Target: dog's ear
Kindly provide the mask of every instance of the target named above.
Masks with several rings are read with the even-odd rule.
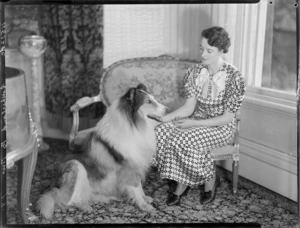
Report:
[[[134,99],[135,94],[135,90],[132,88],[130,88],[123,97],[124,98],[131,101]]]
[[[147,88],[143,83],[139,83],[136,88],[138,90],[142,90],[146,92],[147,92]]]

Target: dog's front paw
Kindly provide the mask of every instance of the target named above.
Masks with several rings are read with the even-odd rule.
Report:
[[[90,205],[86,205],[82,206],[82,209],[84,212],[91,213],[93,209],[92,208]]]
[[[151,212],[149,211],[154,211],[155,209],[151,204],[147,203],[144,204],[140,205],[139,204],[139,208],[143,211],[146,211]]]
[[[143,197],[145,201],[149,204],[151,204],[153,202],[153,198],[149,196],[144,195],[146,196]]]

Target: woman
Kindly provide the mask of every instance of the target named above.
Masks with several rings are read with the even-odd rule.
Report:
[[[157,117],[162,123],[156,128],[157,144],[157,152],[154,162],[162,178],[173,180],[177,182],[177,186],[175,192],[170,193],[167,200],[167,205],[176,205],[180,204],[180,200],[190,187],[206,183],[205,186],[205,193],[200,195],[200,202],[204,204],[208,203],[214,200],[219,182],[219,178],[214,175],[214,162],[210,149],[223,146],[231,139],[235,131],[236,113],[239,109],[243,100],[245,91],[245,84],[244,79],[241,74],[235,67],[224,60],[223,55],[228,52],[230,44],[230,39],[227,32],[222,27],[211,27],[202,32],[200,48],[201,52],[202,62],[188,69],[184,77],[184,85],[186,97],[186,101],[184,105],[163,117]]]

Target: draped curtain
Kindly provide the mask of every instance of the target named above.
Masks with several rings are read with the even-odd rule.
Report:
[[[42,9],[40,29],[42,35],[48,40],[48,47],[44,55],[44,74],[45,99],[47,120],[49,126],[55,128],[60,128],[68,132],[72,125],[72,114],[69,108],[80,98],[86,96],[96,96],[99,92],[99,86],[103,65],[103,9],[102,5],[43,5]],[[89,127],[94,124],[97,119],[103,112],[103,106],[96,104],[80,111],[81,123],[85,123],[83,127]]]

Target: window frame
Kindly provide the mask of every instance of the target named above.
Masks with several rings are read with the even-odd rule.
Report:
[[[268,4],[272,4],[267,0],[263,0],[256,5],[247,5],[245,8],[245,17],[242,26],[244,26],[242,33],[244,37],[241,45],[240,43],[240,47],[242,50],[242,55],[239,56],[242,60],[240,68],[246,79],[246,83],[247,89],[246,96],[251,100],[262,100],[267,103],[270,102],[272,107],[276,107],[276,103],[278,103],[278,106],[282,107],[282,105],[289,107],[296,112],[296,85],[295,88],[295,93],[285,91],[261,86],[262,82],[263,74],[263,68],[264,54],[265,40],[267,20],[267,10]]]

